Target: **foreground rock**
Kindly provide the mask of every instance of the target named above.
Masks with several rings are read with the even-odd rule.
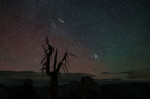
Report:
[[[8,95],[4,90],[0,88],[0,99],[8,99]]]
[[[101,91],[98,85],[95,81],[93,81],[95,80],[90,77],[83,77],[81,78],[81,82],[82,88],[81,86],[82,92],[82,99],[101,99]]]
[[[60,94],[59,92],[60,99],[101,99],[101,91],[97,83],[90,77],[85,76],[87,77],[82,77],[80,82],[74,81],[67,85],[62,86],[60,89]]]

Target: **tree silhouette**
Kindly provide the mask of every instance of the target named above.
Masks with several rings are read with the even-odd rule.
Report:
[[[76,56],[72,54],[67,52],[67,49],[66,52],[65,51],[64,55],[61,61],[59,63],[57,57],[58,57],[57,53],[57,49],[54,49],[49,43],[49,41],[46,35],[46,40],[47,48],[46,48],[43,46],[44,51],[45,55],[45,56],[41,62],[42,66],[41,71],[42,69],[42,73],[45,73],[51,78],[49,88],[50,95],[49,96],[50,99],[57,99],[58,97],[57,87],[58,85],[58,75],[61,67],[65,73],[68,73],[67,64],[69,64],[69,57],[68,55]],[[52,57],[54,57],[53,63],[52,65]],[[53,55],[54,53],[54,56]]]

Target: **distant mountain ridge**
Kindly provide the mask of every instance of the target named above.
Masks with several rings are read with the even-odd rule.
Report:
[[[10,84],[14,84],[12,85],[18,84],[22,85],[22,83],[23,83],[25,79],[31,79],[36,83],[48,82],[50,79],[46,74],[43,75],[43,79],[42,77],[42,73],[35,72],[31,71],[0,71],[0,84],[7,84],[5,85]],[[80,80],[80,78],[84,76],[88,76],[93,77],[93,75],[81,73],[69,73],[67,74],[61,73],[61,79],[59,79],[61,83],[62,82],[76,80]]]
[[[50,77],[49,77],[45,74],[43,75],[43,79],[42,77],[42,73],[31,71],[0,71],[0,84],[5,85],[18,85],[22,86],[26,78],[27,79],[32,79],[34,82],[34,84],[39,86],[44,85],[48,85],[49,81],[50,81]],[[93,75],[81,73],[69,73],[67,74],[61,73],[61,77],[58,82],[60,85],[69,83],[75,80],[78,81],[80,81],[82,76],[96,77]],[[95,79],[95,81],[99,84],[107,84],[118,83],[127,82],[131,82],[131,80],[115,79]],[[148,81],[143,81],[146,82]],[[150,82],[149,80],[148,82]]]

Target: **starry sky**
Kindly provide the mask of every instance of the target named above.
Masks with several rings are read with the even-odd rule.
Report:
[[[137,77],[144,78],[149,73],[150,69],[150,0],[0,0],[0,70],[19,71],[33,71],[40,72],[41,66],[40,62],[44,56],[42,45],[45,45],[45,38],[47,34],[50,42],[53,47],[58,49],[59,61],[63,56],[65,51],[67,50],[71,53],[75,54],[78,57],[70,57],[70,65],[68,66],[69,72],[74,73],[86,73],[94,75],[98,78],[118,78],[125,77],[121,74],[125,74],[127,78]],[[150,77],[147,77],[148,80]]]

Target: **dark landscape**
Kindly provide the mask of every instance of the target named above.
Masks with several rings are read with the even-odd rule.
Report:
[[[59,81],[58,93],[59,99],[83,99],[82,94],[82,88],[81,88],[83,84],[84,83],[90,82],[87,84],[89,85],[89,89],[87,89],[90,93],[90,95],[97,95],[101,97],[99,99],[149,99],[150,97],[150,84],[149,82],[137,81],[133,81],[115,80],[98,80],[94,79],[95,83],[94,83],[89,80],[85,80],[85,82],[82,81],[81,78],[83,78],[82,76],[91,78],[93,76],[91,75],[86,74],[82,74],[76,73],[78,74],[68,74],[70,78],[68,79],[67,80],[67,75],[63,75],[63,76]],[[33,79],[34,85],[33,90],[35,90],[37,94],[39,99],[47,99],[48,97],[48,82],[49,82],[48,78],[45,77],[45,80],[42,80],[42,76],[41,73],[32,72],[28,71],[23,72],[3,71],[1,71],[0,74],[1,74],[0,78],[1,82],[0,89],[0,96],[3,97],[7,97],[9,99],[16,99],[16,97],[20,91],[23,87],[23,83],[25,79],[27,79],[28,76],[31,79]],[[11,78],[7,78],[6,73],[9,77],[11,74]],[[96,88],[97,86],[100,90],[100,93]],[[93,99],[97,99],[98,98],[91,98]],[[97,83],[97,85],[94,84]],[[89,99],[91,99],[90,98],[86,98]],[[24,74],[24,79],[23,77]],[[3,99],[5,98],[0,98]],[[5,77],[5,81],[4,79]]]
[[[101,91],[101,98],[99,99],[150,99],[150,83],[138,82],[131,82],[129,83],[111,84],[107,84],[99,85],[99,87]],[[79,82],[74,81],[74,82],[67,84],[59,86],[58,90],[59,95],[59,99],[82,99],[81,97],[80,90],[80,86]],[[15,97],[19,91],[23,87],[19,86],[6,86],[0,85],[0,96],[6,95],[8,98],[9,99],[15,99]],[[39,99],[47,99],[48,91],[48,86],[35,86],[34,88],[35,90],[38,94]],[[1,99],[3,99],[2,97]]]

